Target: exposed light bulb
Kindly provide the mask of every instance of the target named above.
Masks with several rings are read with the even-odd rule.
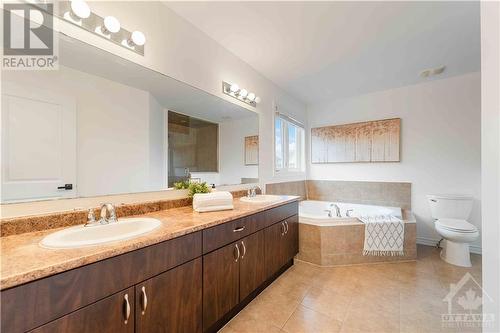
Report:
[[[239,94],[239,97],[240,95],[243,99],[244,98],[248,95],[248,91],[246,89],[242,89]]]
[[[239,86],[236,84],[231,84],[230,89],[230,91],[233,93],[237,93],[235,92],[239,91]]]
[[[70,5],[71,9],[71,13],[74,18],[78,20],[83,19],[85,19],[89,17],[91,12],[89,7],[88,5],[85,1],[81,0],[72,0]]]
[[[255,97],[256,97],[254,93],[250,92],[247,97],[248,100],[250,101],[254,101]]]
[[[115,17],[111,16],[106,16],[104,19],[104,24],[101,28],[102,33],[106,34],[119,32],[121,28],[120,23]]]
[[[132,46],[136,46],[134,45],[140,46],[144,45],[146,41],[145,35],[142,32],[138,31],[133,31],[129,40],[129,45]]]
[[[255,103],[257,103],[257,104],[261,102],[261,98],[257,96],[256,98],[255,96]]]

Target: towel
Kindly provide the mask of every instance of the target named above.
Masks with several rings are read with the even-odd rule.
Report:
[[[359,220],[365,224],[365,234],[363,255],[384,256],[404,256],[404,222],[400,219],[391,215],[382,215],[380,216],[360,216]]]
[[[205,194],[198,193],[193,196],[193,209],[198,212],[204,212],[224,210],[229,210],[234,208],[233,203],[233,197],[231,193],[226,191],[217,191],[210,193],[203,193]]]

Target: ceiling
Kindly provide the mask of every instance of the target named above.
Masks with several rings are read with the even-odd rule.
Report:
[[[423,81],[458,75],[480,70],[480,20],[479,2],[242,2],[207,2],[166,2],[167,6],[292,95],[309,104],[418,83]],[[444,73],[435,77],[425,79],[418,76],[422,69],[447,65]]]

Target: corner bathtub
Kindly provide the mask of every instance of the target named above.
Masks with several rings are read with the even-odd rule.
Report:
[[[331,266],[377,262],[414,260],[416,256],[416,226],[414,218],[411,218],[411,213],[405,212],[399,207],[392,207],[369,205],[322,201],[306,200],[299,203],[299,253],[296,259],[323,266]],[[405,223],[404,256],[363,256],[364,234],[364,224],[356,217],[361,216],[372,216],[375,215],[391,215],[401,218]],[[340,209],[340,217],[335,216],[336,212],[332,204],[337,205]],[[332,217],[327,213],[332,208]]]

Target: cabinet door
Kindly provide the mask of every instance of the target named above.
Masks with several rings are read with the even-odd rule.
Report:
[[[240,259],[240,302],[264,282],[266,278],[265,270],[265,266],[261,259],[264,258],[265,251],[264,240],[264,231],[260,231],[244,238],[240,241],[242,253]]]
[[[135,298],[136,332],[146,333],[147,332],[202,332],[202,265],[201,258],[198,258],[168,271],[135,286]]]
[[[68,332],[75,333],[92,333],[96,332],[123,333],[134,333],[134,288],[130,288],[126,290],[115,294],[49,323],[31,331],[33,333],[64,333]]]
[[[207,330],[234,307],[239,303],[239,257],[241,253],[241,245],[238,241],[203,256],[203,331]]]
[[[283,266],[285,262],[284,245],[284,230],[285,228],[283,223],[279,222],[269,227],[264,230],[265,242],[265,259],[266,275],[266,279],[271,277],[275,273]]]
[[[285,250],[285,263],[294,258],[294,256],[298,253],[299,249],[299,243],[298,216],[296,215],[286,219],[286,225],[287,227],[285,237],[285,244],[284,242]]]

